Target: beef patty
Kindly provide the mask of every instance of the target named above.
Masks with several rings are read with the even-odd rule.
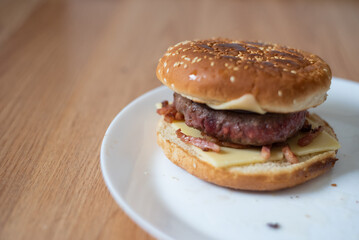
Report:
[[[178,111],[184,115],[185,123],[189,126],[197,129],[208,135],[216,138],[221,141],[231,142],[238,144],[259,146],[273,144],[271,143],[283,142],[290,137],[294,135],[297,131],[301,129],[305,121],[306,111],[285,114],[267,113],[262,115],[250,112],[241,111],[219,110],[215,110],[208,107],[207,105],[194,102],[174,92],[174,105]]]

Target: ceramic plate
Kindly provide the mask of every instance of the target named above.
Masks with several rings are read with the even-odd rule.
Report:
[[[101,150],[101,166],[104,179],[113,197],[123,210],[138,224],[153,236],[160,239],[312,239],[359,239],[359,84],[334,77],[327,101],[320,106],[312,110],[328,121],[335,130],[342,146],[338,153],[339,160],[332,170],[318,178],[291,189],[268,193],[236,191],[216,186],[198,179],[170,162],[164,155],[156,143],[156,135],[155,130],[157,122],[160,118],[156,113],[155,104],[167,99],[172,100],[172,92],[164,87],[157,88],[138,98],[122,110],[111,123],[104,137]],[[270,224],[279,224],[278,228],[269,227]]]

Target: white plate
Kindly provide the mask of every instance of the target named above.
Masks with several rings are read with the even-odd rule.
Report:
[[[318,178],[291,189],[267,193],[236,191],[216,186],[198,179],[171,163],[164,155],[156,143],[155,127],[160,117],[155,112],[155,103],[172,99],[172,92],[164,87],[160,87],[145,94],[131,103],[118,114],[109,127],[104,138],[101,150],[101,165],[104,179],[114,199],[132,219],[153,236],[162,239],[329,239],[359,239],[359,84],[334,77],[327,101],[319,107],[312,110],[328,121],[335,130],[342,146],[338,153],[339,160],[333,170]],[[267,223],[278,223],[281,228],[275,229],[269,227]],[[337,187],[330,186],[335,183]]]

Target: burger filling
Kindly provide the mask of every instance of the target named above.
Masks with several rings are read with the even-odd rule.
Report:
[[[289,163],[294,164],[299,162],[298,158],[291,148],[294,147],[296,152],[300,154],[306,151],[322,151],[323,140],[326,146],[337,147],[338,143],[327,134],[324,134],[320,141],[316,143],[308,150],[307,146],[313,142],[323,131],[323,127],[319,125],[313,128],[311,124],[306,118],[308,111],[303,111],[285,114],[269,113],[262,115],[255,113],[245,111],[223,110],[214,110],[206,105],[195,102],[174,92],[174,101],[171,105],[166,101],[162,102],[161,108],[157,109],[157,113],[164,116],[165,121],[170,123],[177,121],[190,129],[197,129],[198,134],[190,135],[182,132],[181,128],[185,128],[184,126],[175,128],[177,137],[184,142],[195,146],[205,152],[214,152],[218,153],[222,151],[220,147],[228,147],[225,149],[253,149],[261,147],[260,153],[262,161],[272,159],[272,146],[274,149],[274,158],[278,157],[278,149],[280,149],[284,157]],[[327,144],[328,140],[332,144]]]

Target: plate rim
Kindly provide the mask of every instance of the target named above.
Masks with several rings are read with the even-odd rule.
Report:
[[[108,136],[111,131],[115,126],[115,123],[120,119],[122,115],[125,115],[128,110],[134,106],[143,99],[144,99],[153,94],[160,91],[166,87],[164,86],[159,86],[139,96],[133,100],[120,111],[111,122],[106,131],[101,144],[100,157],[100,161],[102,176],[107,187],[111,195],[117,204],[131,219],[133,221],[139,226],[153,237],[161,239],[174,239],[169,236],[157,228],[153,226],[150,222],[141,217],[140,214],[130,207],[123,197],[115,188],[112,184],[110,178],[105,171],[106,165],[105,154],[104,152],[105,146],[108,140]]]

